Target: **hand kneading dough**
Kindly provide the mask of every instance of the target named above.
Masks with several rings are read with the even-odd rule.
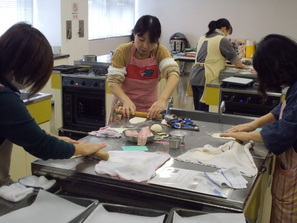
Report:
[[[221,137],[220,134],[222,133],[214,133],[213,132],[212,137],[220,139],[232,140],[236,140],[235,139],[234,137]]]
[[[162,132],[162,130],[163,130],[161,125],[157,124],[152,125],[150,128],[153,132],[154,131],[158,133]]]
[[[128,121],[132,124],[135,124],[140,123],[146,121],[146,118],[138,117],[134,117],[132,118]]]

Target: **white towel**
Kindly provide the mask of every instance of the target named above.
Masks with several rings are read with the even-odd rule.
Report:
[[[30,175],[19,179],[18,182],[28,187],[33,187],[44,188],[42,189],[47,190],[53,186],[56,182],[56,180],[55,179],[49,180],[46,177],[42,176],[38,177],[34,175]]]
[[[243,189],[248,187],[246,185],[248,182],[241,174],[237,167],[232,167],[227,169],[221,170],[219,170],[215,172],[209,173],[211,172],[205,172],[204,174],[212,181],[221,187],[227,186],[231,188],[238,189]]]
[[[223,145],[216,148],[208,144],[201,148],[194,148],[179,156],[175,158],[181,161],[199,164],[202,165],[210,166],[218,168],[224,168],[226,169],[231,167],[236,166],[242,174],[246,176],[251,177],[256,175],[258,171],[253,159],[251,155],[249,150],[252,146],[252,143],[248,143],[244,145],[242,145],[235,141],[229,141]]]
[[[25,198],[28,194],[33,193],[33,188],[28,188],[25,186],[19,183],[14,183],[8,186],[4,185],[5,186],[0,187],[0,197],[1,197],[6,200],[14,202],[17,202]]]
[[[112,176],[116,176],[123,179],[128,180],[139,182],[147,181],[152,178],[155,174],[155,170],[165,163],[170,157],[170,155],[166,153],[160,152],[131,151],[109,151],[109,158],[107,161],[101,160],[95,167],[95,172],[98,174],[106,174]]]

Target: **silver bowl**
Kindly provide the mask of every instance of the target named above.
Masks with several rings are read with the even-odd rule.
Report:
[[[141,129],[142,128],[136,128],[132,129],[127,129],[123,131],[123,133],[124,137],[128,140],[127,141],[134,143],[136,143],[137,145],[138,141],[138,137],[131,136],[127,136],[126,134],[126,130],[127,132],[128,130],[134,132],[139,133]],[[154,131],[150,130],[153,134],[153,136],[147,137],[147,143],[152,142],[155,138],[156,133]]]

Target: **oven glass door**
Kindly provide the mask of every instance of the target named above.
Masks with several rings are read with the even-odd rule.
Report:
[[[101,127],[105,126],[105,90],[93,89],[88,90],[86,89],[77,89],[73,88],[67,89],[64,88],[63,99],[63,127],[68,129],[87,132],[97,130]]]

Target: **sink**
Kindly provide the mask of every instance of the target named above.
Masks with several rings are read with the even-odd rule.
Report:
[[[30,97],[29,96],[29,92],[25,91],[21,91],[20,97],[22,101],[23,100],[25,104],[29,104],[39,102],[37,101],[45,100],[52,97],[52,95],[51,94],[43,93],[40,92],[35,94]]]
[[[20,96],[21,100],[26,100],[27,99],[28,100],[34,98],[39,97],[43,94],[42,93],[38,93],[33,95],[34,96],[29,97],[29,92],[21,92]]]

